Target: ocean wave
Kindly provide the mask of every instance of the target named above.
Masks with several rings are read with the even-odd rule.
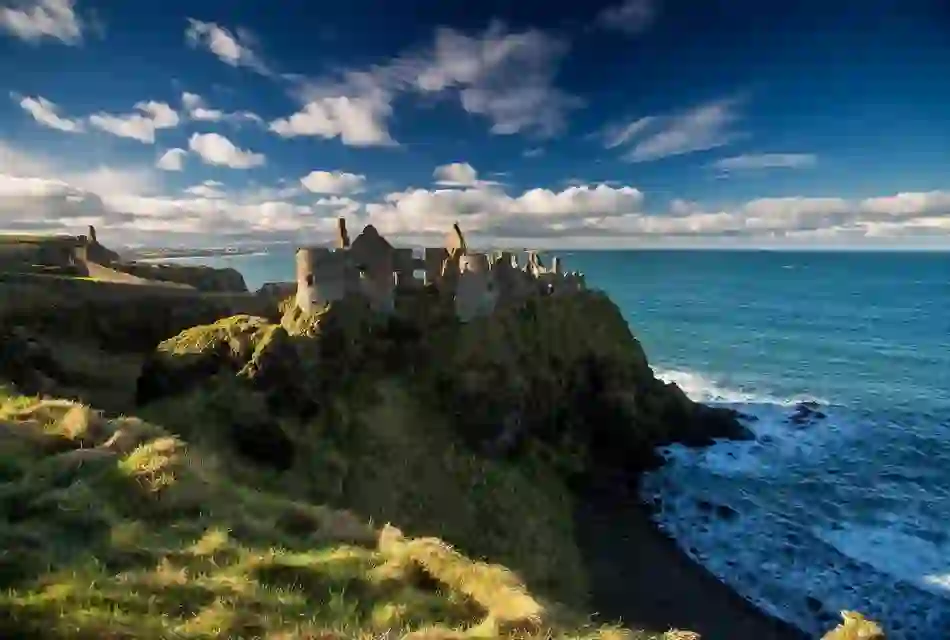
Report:
[[[718,404],[772,404],[780,406],[792,406],[806,402],[825,405],[831,404],[827,400],[807,394],[802,394],[784,398],[754,390],[737,389],[717,381],[710,376],[687,370],[658,368],[654,367],[654,374],[663,381],[676,383],[691,399],[698,402]]]
[[[641,498],[656,505],[655,521],[693,558],[760,608],[816,636],[833,625],[840,609],[855,609],[883,622],[891,640],[950,638],[950,540],[937,513],[946,513],[950,498],[929,486],[938,479],[912,472],[919,462],[904,455],[921,445],[911,439],[909,422],[902,429],[891,421],[804,395],[782,398],[754,389],[734,389],[709,375],[691,371],[659,369],[656,376],[678,384],[693,400],[735,408],[750,418],[746,423],[756,438],[747,442],[725,441],[703,450],[674,446],[661,450],[669,464],[643,478]],[[814,402],[823,416],[800,425],[793,419],[801,402]]]

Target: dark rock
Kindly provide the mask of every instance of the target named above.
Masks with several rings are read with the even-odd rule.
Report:
[[[736,510],[726,505],[717,505],[716,509],[716,513],[718,517],[724,520],[730,521],[734,520],[738,518],[739,514]]]
[[[798,426],[805,426],[827,417],[826,414],[818,409],[819,405],[813,402],[802,402],[797,405],[793,414],[788,419],[789,422]]]
[[[51,393],[59,383],[67,382],[67,376],[58,362],[51,346],[42,338],[21,327],[0,328],[0,377],[13,383],[22,393],[31,394]]]

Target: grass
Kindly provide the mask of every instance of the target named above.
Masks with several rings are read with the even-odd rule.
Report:
[[[132,417],[112,417],[72,401],[23,397],[7,384],[0,387],[0,637],[69,639],[132,638],[265,638],[274,640],[397,637],[442,639],[472,637],[501,638],[655,638],[618,628],[593,626],[534,597],[517,575],[498,565],[472,561],[438,538],[407,538],[391,525],[378,529],[352,512],[318,506],[241,482],[227,473],[227,466],[211,452],[193,448],[160,426]]]

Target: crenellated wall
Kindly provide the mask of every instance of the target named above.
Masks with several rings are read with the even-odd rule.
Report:
[[[425,248],[422,256],[417,257],[412,248],[395,248],[370,224],[350,243],[344,220],[340,219],[336,249],[309,247],[299,248],[296,255],[296,305],[306,312],[318,308],[351,294],[364,296],[376,310],[387,313],[395,309],[395,297],[399,291],[418,290],[426,286],[434,287],[442,295],[454,300],[457,316],[464,321],[492,313],[498,306],[518,304],[533,296],[569,294],[586,288],[584,275],[576,272],[563,273],[561,259],[553,256],[550,268],[545,267],[537,252],[529,250],[526,264],[520,268],[516,254],[505,251],[494,251],[489,254],[469,251],[457,223],[447,236],[445,247]],[[423,280],[417,277],[416,272],[424,272]]]

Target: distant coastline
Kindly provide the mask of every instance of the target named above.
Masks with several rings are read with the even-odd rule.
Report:
[[[258,248],[221,248],[185,249],[157,248],[159,249],[136,249],[124,251],[120,254],[123,259],[139,262],[160,262],[212,257],[223,257],[257,255],[267,254],[265,250]]]

